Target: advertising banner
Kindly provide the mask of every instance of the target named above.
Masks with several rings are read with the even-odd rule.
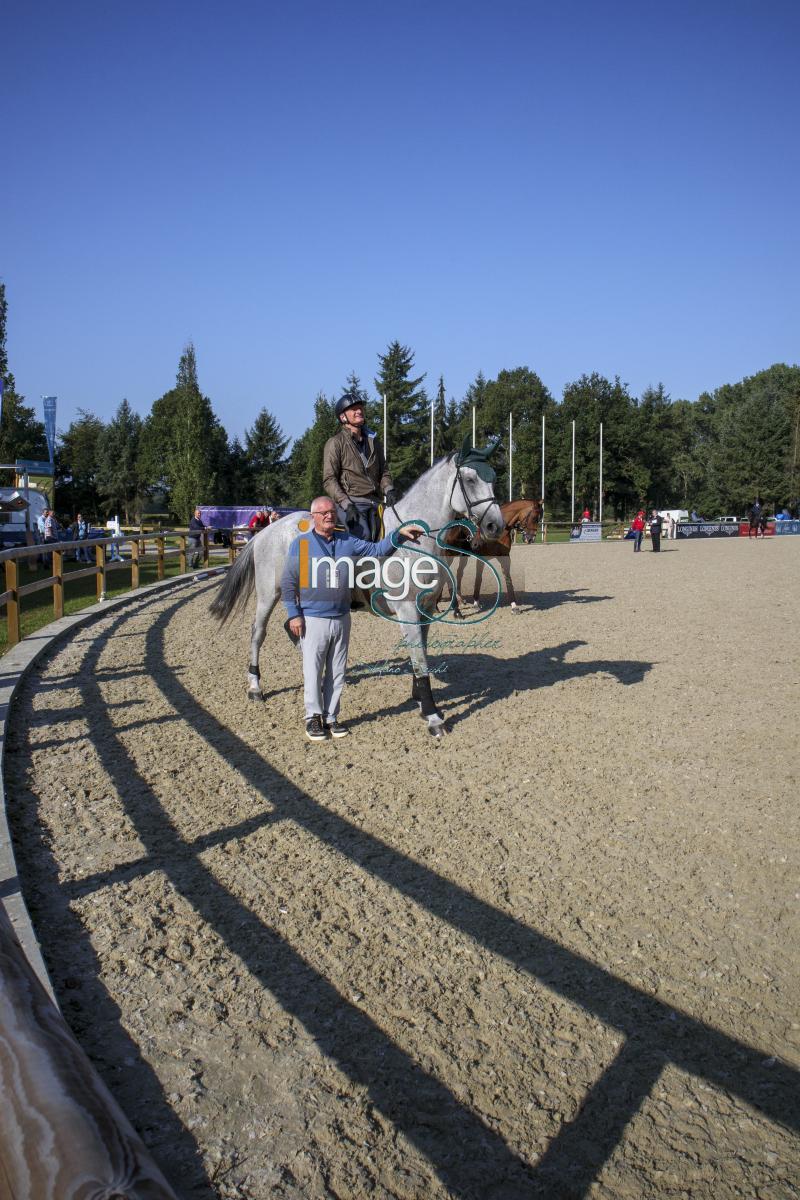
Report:
[[[708,522],[678,522],[676,529],[677,538],[702,538],[739,537],[739,524],[735,522],[712,523]]]
[[[601,524],[587,522],[572,526],[570,534],[570,543],[577,542],[601,542]]]
[[[774,531],[776,535],[800,535],[800,520],[784,520],[782,521],[776,521],[774,527]]]

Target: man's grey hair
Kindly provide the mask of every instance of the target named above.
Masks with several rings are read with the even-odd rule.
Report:
[[[313,514],[320,511],[319,505],[324,504],[326,508],[331,507],[335,509],[334,502],[327,496],[318,496],[312,501],[310,511]]]

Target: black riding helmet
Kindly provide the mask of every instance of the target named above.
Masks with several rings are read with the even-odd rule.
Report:
[[[335,408],[335,412],[337,419],[347,410],[353,407],[358,406],[364,407],[364,402],[357,392],[349,391],[343,394],[341,398],[337,401]]]

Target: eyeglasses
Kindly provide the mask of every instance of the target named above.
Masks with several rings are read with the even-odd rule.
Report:
[[[335,512],[328,510],[313,510],[311,516],[319,516],[323,519],[335,519]]]

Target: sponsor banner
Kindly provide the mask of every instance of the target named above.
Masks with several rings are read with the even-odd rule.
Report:
[[[748,519],[740,522],[739,531],[740,536],[746,537],[750,537],[750,527]],[[767,523],[766,528],[764,532],[764,536],[773,536],[775,532],[775,523],[774,519],[770,519]],[[758,536],[762,536],[760,526]]]
[[[776,535],[800,535],[800,520],[784,520],[782,521],[776,521],[774,525],[774,531]]]
[[[713,523],[707,522],[679,522],[676,528],[677,538],[684,538],[739,537],[739,524],[732,522]]]
[[[597,523],[586,522],[572,526],[570,534],[570,542],[601,542],[601,525]]]

